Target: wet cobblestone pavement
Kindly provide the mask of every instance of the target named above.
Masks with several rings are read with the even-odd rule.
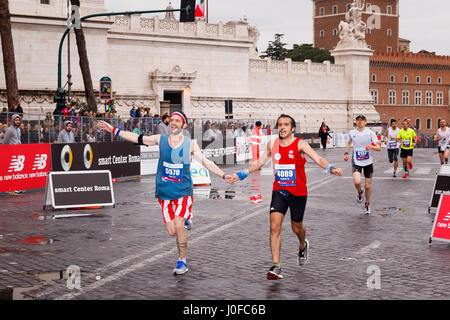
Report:
[[[266,281],[266,273],[271,264],[269,244],[269,208],[273,175],[268,167],[231,187],[217,177],[212,177],[212,186],[197,188],[193,207],[194,225],[189,232],[188,255],[189,273],[175,278],[172,273],[177,257],[175,240],[167,235],[157,201],[154,197],[154,176],[139,177],[122,180],[114,184],[116,207],[87,211],[92,216],[52,219],[52,214],[77,212],[73,211],[46,212],[42,210],[44,191],[32,192],[20,196],[0,195],[0,298],[12,295],[16,299],[234,299],[450,299],[448,290],[450,257],[450,245],[439,241],[428,243],[434,215],[427,212],[436,173],[439,169],[439,161],[434,149],[417,149],[414,154],[414,169],[409,179],[393,178],[385,149],[375,155],[371,216],[363,216],[363,207],[355,202],[356,195],[351,177],[351,164],[343,161],[343,149],[317,151],[332,163],[344,169],[344,177],[329,176],[308,159],[307,172],[309,193],[304,222],[310,244],[310,259],[304,267],[298,267],[296,260],[298,241],[290,228],[290,217],[286,218],[283,224],[281,261],[284,279],[280,281]],[[81,271],[80,288],[69,289],[67,268],[73,265]],[[380,271],[380,289],[370,289],[367,284],[374,270]],[[258,192],[262,193],[262,203],[251,204],[250,197]],[[233,173],[244,166],[225,167],[226,172]]]

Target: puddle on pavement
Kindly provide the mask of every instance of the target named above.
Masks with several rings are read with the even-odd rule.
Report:
[[[40,245],[51,244],[53,243],[53,239],[50,239],[44,236],[31,236],[24,239],[18,240],[19,243],[30,245]]]
[[[31,287],[8,287],[4,289],[0,289],[0,300],[36,300],[30,292],[42,288],[42,287],[50,284],[54,281],[61,280],[66,280],[68,277],[68,273],[64,270],[59,271],[49,272],[30,274],[31,278],[42,281],[42,283],[36,285]]]
[[[411,217],[411,214],[415,213],[415,209],[413,208],[400,208],[393,206],[391,207],[387,207],[380,210],[378,211],[382,211],[381,216],[386,217],[394,216],[398,215],[402,215],[406,217]]]
[[[223,200],[231,200],[236,199],[236,194],[237,192],[233,190],[222,190],[206,188],[194,188],[194,195],[204,198],[210,199]]]

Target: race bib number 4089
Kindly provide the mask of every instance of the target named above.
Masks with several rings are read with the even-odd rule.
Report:
[[[296,186],[296,175],[295,164],[283,165],[278,164],[276,165],[275,166],[275,176],[277,181],[280,186]]]

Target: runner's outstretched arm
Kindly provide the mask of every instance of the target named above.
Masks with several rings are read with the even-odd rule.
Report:
[[[226,179],[229,184],[232,184],[237,181],[242,180],[248,176],[249,174],[258,170],[263,167],[266,162],[270,159],[271,155],[271,145],[270,141],[267,145],[266,150],[264,153],[262,153],[260,158],[254,163],[247,168],[237,173],[238,174],[229,175]]]
[[[225,178],[228,177],[224,171],[219,168],[216,164],[205,157],[201,151],[200,147],[199,146],[196,142],[192,141],[193,146],[192,147],[192,153],[195,159],[211,172],[219,176],[223,179],[227,179]]]
[[[321,167],[331,173],[337,176],[342,176],[342,169],[338,168],[336,168],[332,165],[326,160],[320,156],[317,152],[312,149],[310,145],[306,141],[302,140],[300,140],[298,145],[299,151],[304,153],[307,155],[315,162]]]
[[[98,126],[101,130],[112,133],[117,136],[127,141],[135,143],[140,143],[140,136],[142,140],[143,141],[141,141],[143,145],[151,146],[156,145],[158,145],[160,140],[160,135],[156,135],[148,136],[139,135],[133,132],[123,131],[119,129],[114,127],[108,123],[104,121],[100,120],[98,123]]]

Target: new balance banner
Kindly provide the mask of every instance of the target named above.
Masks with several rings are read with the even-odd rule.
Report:
[[[140,151],[140,147],[131,143],[107,142],[99,143],[85,143],[63,144],[54,144],[51,146],[52,162],[52,171],[72,171],[95,170],[110,170],[113,178],[124,176],[132,176],[141,174]]]
[[[0,145],[0,192],[4,192],[40,188],[44,188],[46,184],[47,174],[51,169],[51,153],[50,144],[21,144],[19,145]]]
[[[432,230],[430,237],[430,243],[434,239],[438,239],[443,241],[450,242],[450,192],[445,192],[440,195],[440,198],[435,217]]]

